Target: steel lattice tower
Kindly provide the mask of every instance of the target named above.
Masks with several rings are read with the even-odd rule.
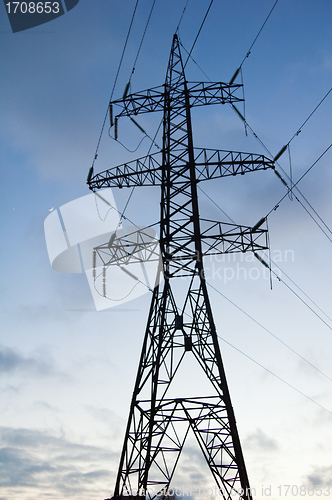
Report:
[[[224,370],[203,269],[203,256],[223,253],[251,251],[255,252],[267,248],[267,230],[262,228],[265,218],[253,227],[238,226],[199,218],[197,184],[201,181],[261,170],[274,167],[273,162],[261,155],[208,149],[193,148],[191,107],[215,104],[235,103],[243,100],[235,95],[242,88],[239,84],[187,82],[178,39],[174,34],[165,85],[128,95],[110,104],[121,108],[116,118],[157,111],[163,111],[163,143],[162,152],[95,174],[90,170],[87,183],[92,190],[108,187],[161,185],[160,240],[163,280],[157,277],[152,299],[118,472],[113,498],[130,497],[148,498],[165,495],[169,487],[189,430],[193,432],[224,500],[236,497],[251,500],[251,492]],[[210,392],[200,397],[169,398],[169,389],[182,361],[190,353],[194,356],[210,383]],[[187,277],[187,288],[181,298],[175,298],[173,284],[177,277]],[[118,258],[109,246],[109,265]]]

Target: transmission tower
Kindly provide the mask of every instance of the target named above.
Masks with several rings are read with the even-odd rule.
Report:
[[[96,174],[90,169],[87,182],[92,191],[108,187],[161,186],[160,243],[162,262],[153,293],[119,466],[113,499],[165,497],[169,488],[189,430],[194,434],[222,497],[226,500],[237,497],[251,500],[250,487],[223,365],[205,279],[203,265],[203,256],[236,252],[259,251],[267,248],[267,231],[264,227],[265,218],[252,227],[227,224],[212,220],[200,219],[196,184],[203,181],[275,167],[273,162],[261,155],[218,150],[193,148],[191,107],[241,102],[236,95],[241,88],[239,84],[187,82],[178,37],[174,36],[164,85],[128,95],[110,103],[111,111],[116,105],[119,109],[115,122],[122,116],[130,117],[149,112],[163,111],[163,142],[162,151]],[[193,355],[209,382],[209,393],[200,396],[172,398],[170,388],[184,357]],[[185,277],[186,289],[177,297],[172,283],[179,277]],[[109,265],[119,259],[109,244]]]

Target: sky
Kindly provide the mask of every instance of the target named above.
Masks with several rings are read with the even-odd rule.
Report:
[[[89,194],[85,179],[93,160],[135,4],[134,0],[81,0],[74,9],[49,23],[13,34],[4,7],[0,8],[1,72],[1,315],[0,360],[0,500],[19,498],[23,500],[98,500],[112,495],[151,296],[149,292],[117,306],[97,312],[84,274],[62,274],[52,269],[45,244],[44,221],[51,211]],[[273,210],[288,190],[271,170],[200,184],[199,199],[201,217],[251,226],[271,211],[268,220],[273,268],[283,280],[273,279],[272,291],[263,265],[247,256],[205,260],[210,297],[249,478],[258,498],[281,498],[299,496],[332,497],[332,398],[331,227],[332,147],[298,184],[301,194],[289,195]],[[332,92],[303,126],[304,122],[331,88],[332,64],[332,4],[327,0],[279,0],[246,59],[246,54],[275,2],[268,0],[240,0],[232,2],[214,0],[185,70],[189,81],[229,81],[242,62],[246,120],[250,127],[245,134],[244,123],[229,106],[214,106],[193,110],[193,130],[195,146],[250,152],[274,157],[293,136],[289,150],[279,159],[280,167],[296,182],[331,144]],[[156,1],[131,81],[131,90],[135,92],[163,84],[173,37],[186,1]],[[125,119],[119,121],[119,144],[103,132],[94,171],[98,172],[147,154],[150,144],[146,138],[133,154],[143,134]],[[195,498],[209,498],[213,482],[193,438],[189,437],[177,470],[174,487],[191,490]],[[140,0],[112,97],[121,99],[132,70],[153,1]],[[136,188],[126,211],[127,220],[142,227],[159,221],[159,188]],[[210,1],[189,0],[178,31],[182,45],[190,52]],[[178,381],[184,394],[192,390],[192,381],[203,386],[195,365],[189,362]],[[161,116],[140,115],[139,124],[153,137]],[[125,206],[129,190],[111,190],[120,213]]]

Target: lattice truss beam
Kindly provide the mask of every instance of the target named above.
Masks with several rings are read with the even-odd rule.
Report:
[[[161,264],[153,293],[120,461],[113,499],[126,497],[153,498],[166,495],[189,431],[195,436],[211,473],[224,499],[231,500],[236,496],[244,500],[251,500],[251,492],[221,356],[204,274],[203,261],[204,256],[236,252],[259,251],[267,248],[267,231],[264,218],[252,227],[229,224],[199,218],[197,187],[198,182],[273,168],[273,162],[261,155],[219,150],[194,148],[192,134],[191,109],[196,106],[215,104],[235,103],[243,100],[236,96],[242,85],[221,83],[186,82],[178,38],[175,34],[164,85],[129,95],[109,104],[119,109],[116,119],[157,111],[163,111],[163,145],[160,153],[126,163],[97,174],[90,170],[87,181],[91,190],[108,187],[161,186],[160,236],[158,250],[147,228],[125,235],[115,232],[110,241],[94,249],[103,266],[128,264],[161,257]],[[179,368],[185,356],[193,356],[199,369],[209,381],[209,392],[199,397],[170,397]],[[173,284],[176,277],[187,277],[185,290],[175,299]]]

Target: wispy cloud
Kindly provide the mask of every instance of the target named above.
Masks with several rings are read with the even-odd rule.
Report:
[[[313,488],[320,486],[324,491],[324,488],[328,488],[332,486],[332,465],[330,466],[325,466],[315,467],[312,472],[306,476],[305,481],[307,483]]]
[[[96,498],[107,493],[107,488],[111,487],[110,463],[115,456],[109,451],[100,447],[85,445],[72,442],[63,437],[57,437],[47,432],[36,430],[1,427],[0,432],[0,437],[2,445],[0,452],[0,486],[4,493],[7,489],[12,492],[22,488],[27,492],[31,492],[26,496],[31,496],[32,490],[36,499],[47,497],[54,500],[60,496],[75,498]]]
[[[251,434],[244,440],[244,444],[249,448],[254,449],[258,449],[261,451],[265,451],[270,452],[277,451],[279,447],[278,443],[275,439],[270,437],[259,428],[255,432]]]
[[[45,354],[38,353],[32,356],[25,356],[21,354],[17,351],[13,349],[4,346],[0,346],[0,373],[9,373],[19,371],[29,371],[36,372],[39,374],[47,375],[53,373],[55,370],[54,364],[51,358]]]

